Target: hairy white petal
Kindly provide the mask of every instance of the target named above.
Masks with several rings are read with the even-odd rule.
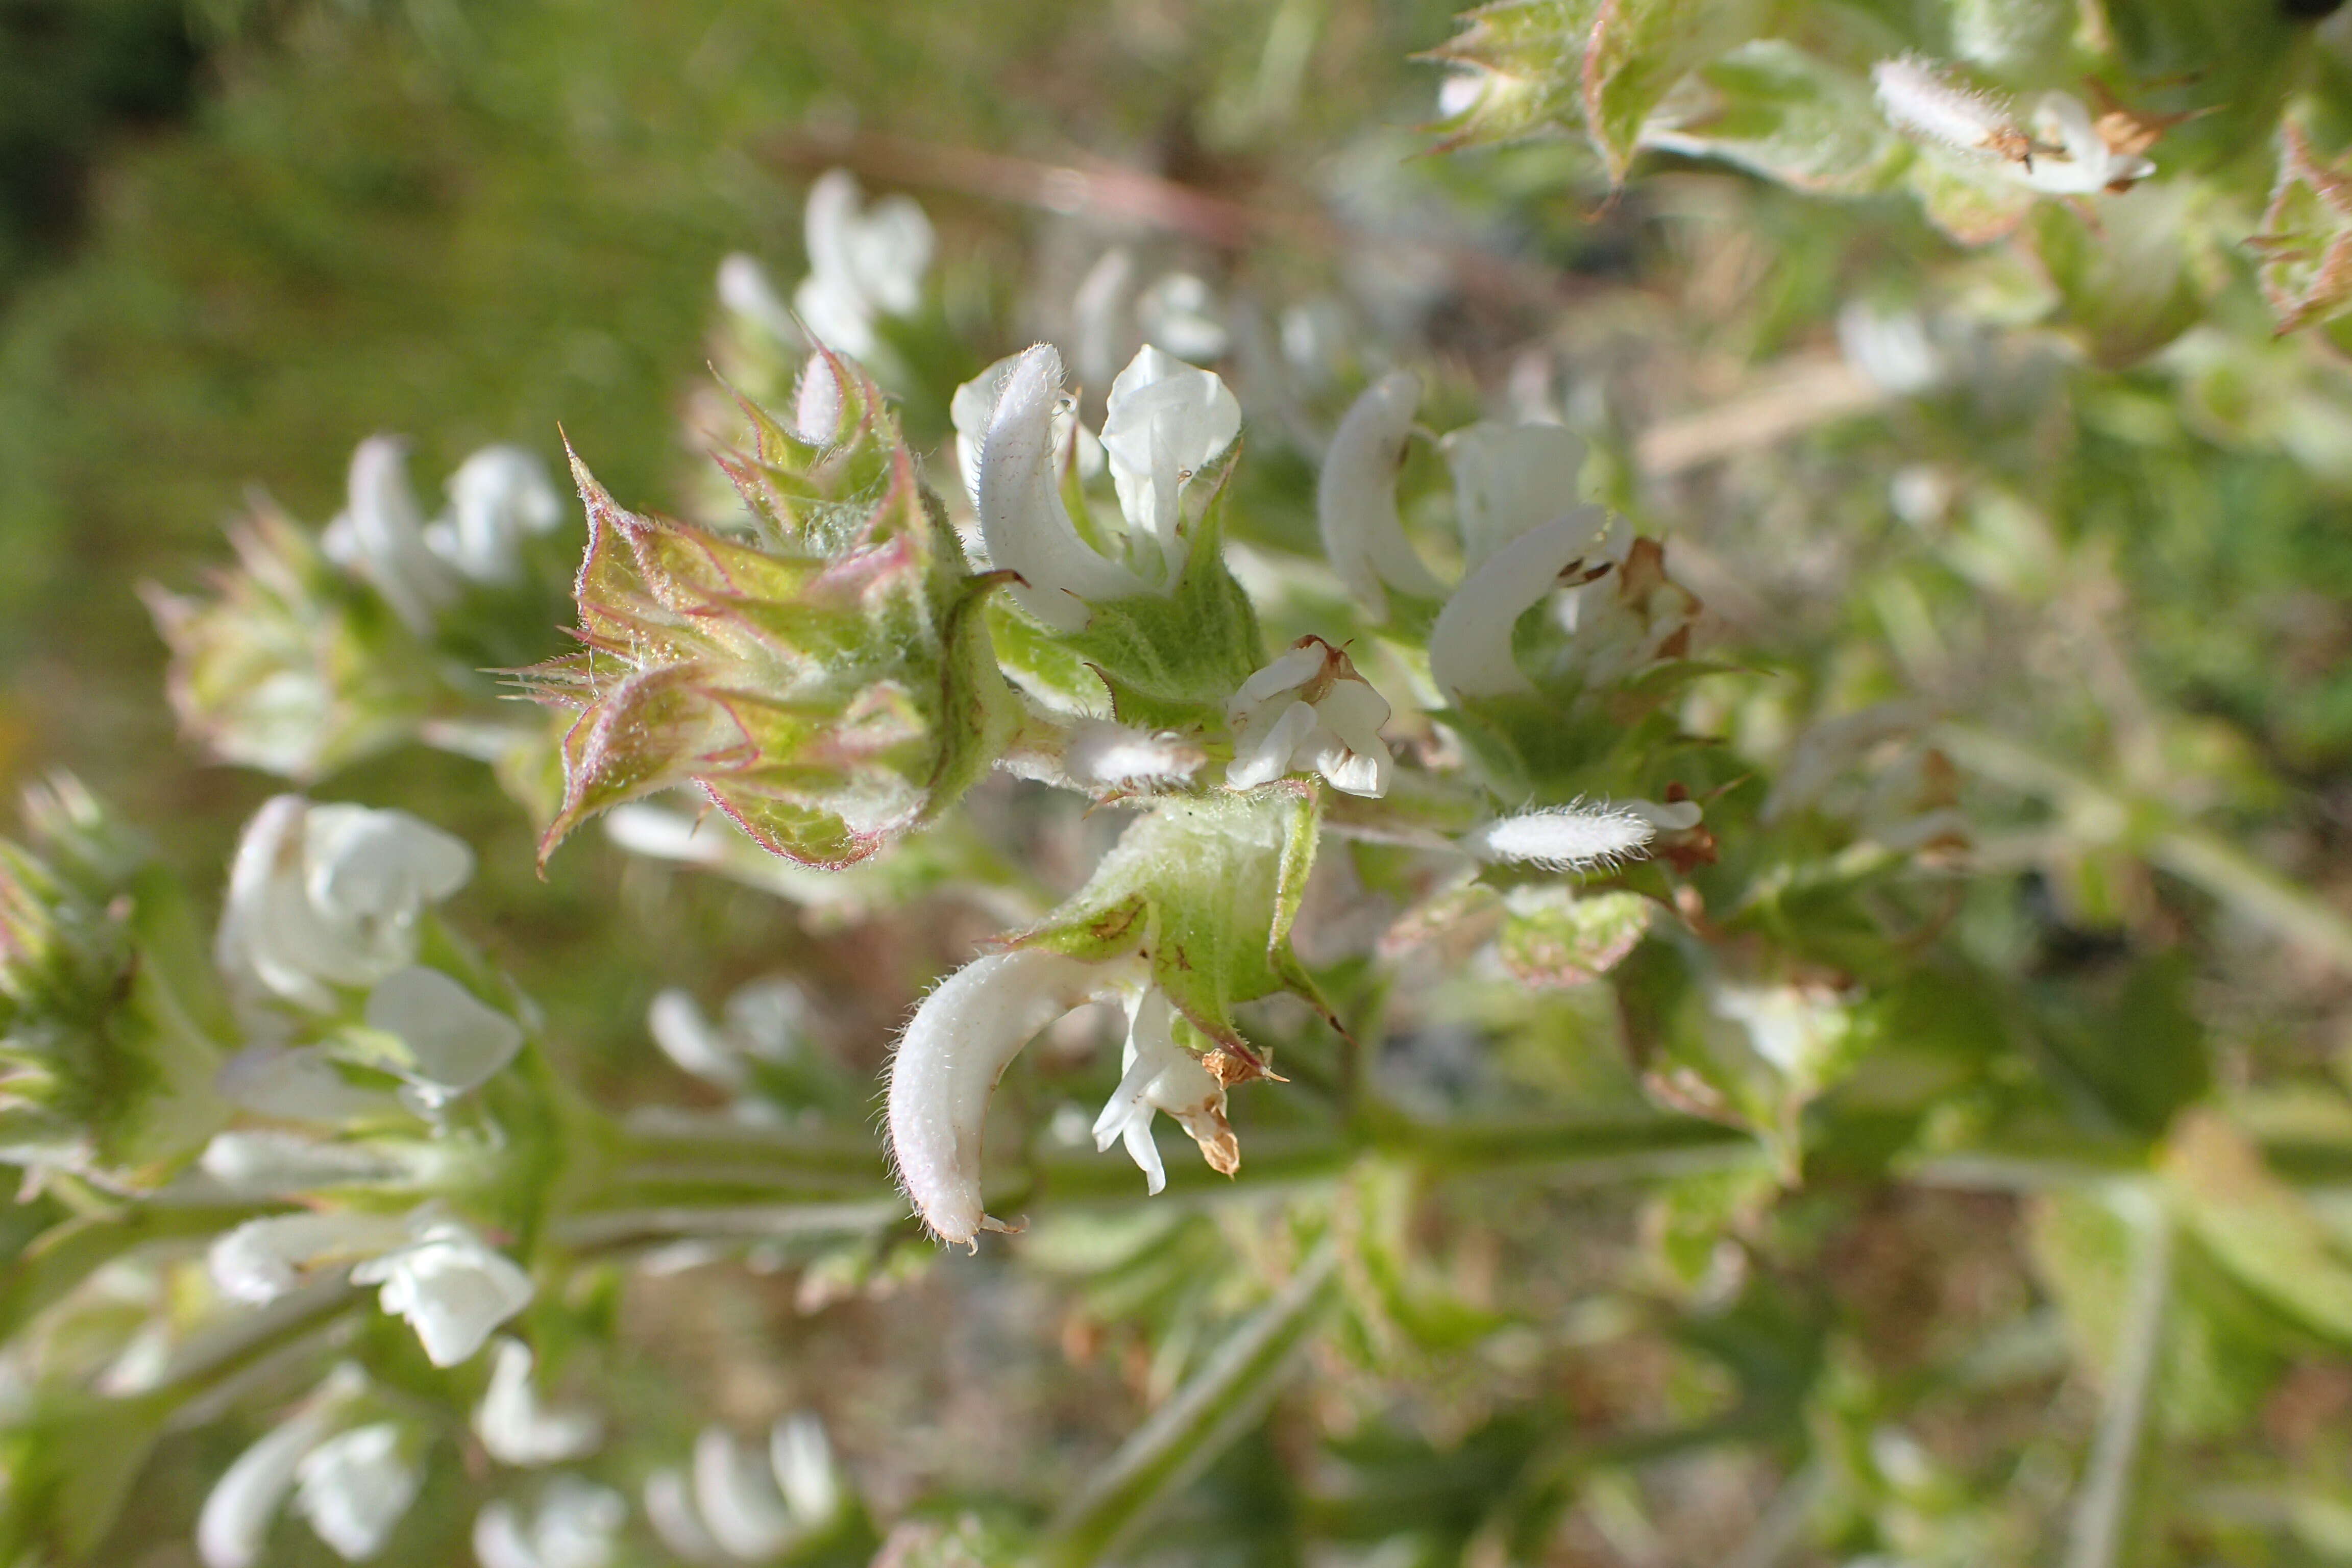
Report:
[[[1901,128],[1965,152],[1997,152],[2023,140],[2010,106],[1992,96],[1961,87],[1920,58],[1907,57],[1878,62],[1872,72],[1879,104],[1890,121]]]
[[[1512,632],[1519,617],[1559,586],[1559,575],[1592,545],[1603,515],[1599,508],[1586,507],[1535,527],[1496,552],[1456,589],[1442,609],[1429,638],[1431,672],[1440,688],[1454,700],[1531,692],[1534,687],[1516,663],[1511,647]]]
[[[803,440],[817,445],[831,445],[839,431],[844,405],[844,388],[835,363],[820,353],[812,353],[804,362],[794,388],[793,432]]]
[[[1352,593],[1377,618],[1386,616],[1384,584],[1417,596],[1435,598],[1444,592],[1406,540],[1397,510],[1394,487],[1420,399],[1420,381],[1409,372],[1399,371],[1381,377],[1356,399],[1334,434],[1318,479],[1317,503],[1319,528],[1326,556]]]
[[[307,1454],[298,1465],[295,1510],[305,1517],[322,1540],[347,1561],[357,1562],[374,1556],[414,1500],[423,1478],[421,1467],[404,1452],[399,1427],[386,1421],[361,1427],[331,1436]]]
[[[1481,859],[1532,864],[1554,870],[1580,870],[1612,864],[1642,852],[1657,832],[1653,823],[1633,810],[1612,806],[1591,806],[1580,804],[1535,811],[1492,821],[1461,837],[1461,846]]]
[[[242,1197],[296,1195],[335,1185],[396,1179],[404,1173],[404,1163],[384,1152],[363,1145],[326,1142],[295,1132],[272,1129],[217,1132],[208,1142],[198,1162],[202,1171]]]
[[[1080,784],[1096,788],[1114,788],[1184,782],[1202,767],[1205,758],[1198,746],[1174,733],[1150,731],[1105,720],[1085,720],[1074,726],[1065,749],[1065,768],[1070,777]]]
[[[593,1449],[602,1436],[602,1423],[592,1412],[545,1407],[537,1397],[530,1380],[535,1358],[530,1348],[515,1339],[501,1337],[493,1342],[493,1372],[483,1399],[474,1412],[473,1427],[488,1453],[502,1463],[528,1467],[543,1466],[579,1457]]]
[[[984,429],[974,491],[982,531],[992,566],[1018,573],[1024,582],[1013,590],[1022,605],[1060,631],[1082,628],[1087,620],[1087,600],[1109,600],[1145,592],[1145,584],[1133,574],[1098,553],[1078,535],[1061,500],[1054,424],[1062,398],[1062,371],[1058,353],[1051,345],[1038,344],[1017,357],[1005,375]]]
[[[1089,964],[1039,949],[984,955],[950,975],[926,997],[907,1026],[892,1062],[888,1095],[888,1121],[894,1157],[915,1212],[942,1241],[969,1245],[980,1230],[995,1226],[984,1214],[981,1187],[982,1140],[987,1104],[1004,1068],[1035,1033],[1097,992],[1117,984],[1118,966]]]
[[[530,1277],[507,1257],[483,1243],[470,1229],[451,1220],[429,1223],[417,1241],[367,1261],[352,1271],[354,1284],[380,1284],[379,1305],[383,1311],[405,1318],[416,1332],[429,1360],[436,1366],[457,1365],[472,1356],[498,1327],[527,1307],[535,1290]]]
[[[1561,426],[1540,424],[1507,425],[1486,420],[1448,433],[1441,443],[1453,475],[1466,571],[1474,572],[1498,549],[1538,524],[1573,510],[1587,443]]]

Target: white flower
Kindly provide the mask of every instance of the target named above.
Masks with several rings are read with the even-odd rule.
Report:
[[[1060,355],[1042,343],[995,366],[960,389],[950,408],[991,564],[1022,575],[1013,593],[1022,605],[1059,630],[1076,630],[1087,624],[1087,603],[1171,590],[1189,552],[1181,523],[1181,492],[1200,468],[1232,443],[1241,424],[1239,405],[1220,379],[1147,344],[1112,384],[1100,447],[1111,470],[1126,527],[1100,551],[1081,537],[1063,501],[1062,477],[1074,451],[1083,472],[1090,442],[1063,390]]]
[[[1576,509],[1578,479],[1586,452],[1586,442],[1561,426],[1544,424],[1509,425],[1485,420],[1447,433],[1441,444],[1453,475],[1466,572],[1474,572],[1498,551],[1535,527]]]
[[[1161,275],[1143,289],[1136,300],[1136,316],[1147,341],[1162,345],[1179,359],[1195,361],[1214,360],[1226,353],[1232,337],[1222,318],[1215,294],[1206,281],[1189,272],[1172,271]]]
[[[448,479],[449,512],[423,531],[425,544],[467,578],[489,584],[512,584],[522,576],[521,543],[525,537],[551,533],[562,521],[563,505],[538,457],[523,447],[496,444],[473,452]]]
[[[253,1568],[262,1555],[270,1525],[295,1483],[303,1459],[335,1431],[348,1405],[365,1384],[358,1369],[346,1363],[339,1366],[299,1410],[240,1455],[214,1486],[201,1510],[196,1530],[197,1551],[206,1568]]]
[[[1108,395],[1101,440],[1131,542],[1156,544],[1157,557],[1142,548],[1130,549],[1131,563],[1158,585],[1172,584],[1183,569],[1188,545],[1181,531],[1181,493],[1197,471],[1234,442],[1241,424],[1240,405],[1220,378],[1147,343],[1113,382]]]
[[[656,1471],[645,1484],[646,1516],[663,1542],[675,1555],[691,1563],[765,1562],[827,1531],[840,1516],[844,1493],[822,1425],[813,1414],[799,1412],[780,1419],[771,1427],[765,1457],[719,1426],[708,1427],[697,1437],[689,1476],[673,1468]]]
[[[1532,864],[1552,870],[1578,870],[1614,865],[1644,850],[1656,832],[1656,826],[1644,816],[1626,807],[1585,805],[1579,804],[1528,812],[1488,822],[1457,841],[1479,859]]]
[[[1444,592],[1405,537],[1396,507],[1395,484],[1418,408],[1421,388],[1416,376],[1402,370],[1381,377],[1356,399],[1334,434],[1319,474],[1317,497],[1318,523],[1327,558],[1351,592],[1377,619],[1388,613],[1384,584],[1417,597],[1437,598]]]
[[[398,1217],[341,1211],[270,1215],[247,1221],[215,1238],[207,1251],[207,1269],[216,1288],[229,1299],[256,1303],[269,1301],[297,1288],[310,1269],[371,1258],[407,1238],[407,1226]]]
[[[716,277],[716,293],[724,309],[754,323],[771,336],[788,345],[801,343],[803,335],[787,305],[774,287],[763,266],[753,256],[735,251],[723,258]]]
[[[379,1303],[383,1311],[404,1317],[417,1333],[429,1360],[436,1366],[457,1365],[472,1356],[499,1325],[523,1310],[535,1291],[529,1274],[459,1223],[440,1219],[427,1223],[415,1241],[362,1263],[351,1275],[354,1284],[380,1284]]]
[[[2104,191],[2121,191],[2156,173],[2154,163],[2142,155],[2112,150],[2095,127],[2084,103],[2068,93],[2052,90],[2039,99],[2032,120],[2035,145],[2030,161],[2013,170],[2015,176],[2042,193],[2055,195],[2090,195]]]
[[[528,1527],[513,1504],[502,1499],[490,1503],[478,1515],[471,1540],[480,1568],[605,1568],[614,1556],[616,1535],[626,1516],[626,1502],[617,1492],[573,1476],[558,1476],[549,1484]]]
[[[433,1102],[470,1091],[505,1067],[521,1047],[523,1032],[514,1019],[481,1002],[457,981],[437,970],[413,965],[394,972],[372,990],[363,1015],[368,1026],[394,1036],[406,1046],[414,1063],[404,1074]]]
[[[1432,676],[1451,700],[1532,693],[1534,685],[1518,668],[1512,651],[1512,633],[1520,616],[1563,584],[1562,578],[1601,544],[1608,514],[1599,506],[1582,506],[1532,529],[1491,555],[1446,601],[1430,634],[1429,651]]]
[[[372,986],[415,962],[418,942],[415,925],[425,907],[449,896],[470,878],[474,857],[464,843],[404,812],[344,805],[313,805],[298,795],[280,795],[268,802],[246,826],[233,866],[215,950],[221,968],[233,981],[324,1012],[337,1005],[331,985]]]
[[[723,1026],[714,1026],[688,993],[673,987],[657,994],[648,1011],[648,1027],[658,1047],[681,1069],[722,1088],[741,1089],[749,1083],[748,1061],[782,1062],[793,1057],[801,1043],[808,1009],[807,997],[797,984],[782,976],[743,985],[728,999]]]
[[[379,435],[362,441],[355,451],[349,470],[347,509],[330,524],[320,542],[329,557],[374,585],[404,623],[418,634],[430,632],[437,612],[457,598],[461,584],[446,562],[427,544],[425,518],[406,475],[406,444],[397,437]]]
[[[1169,1000],[1150,980],[1140,957],[1091,963],[1037,949],[983,955],[948,978],[927,997],[908,1025],[892,1064],[887,1112],[894,1159],[917,1215],[942,1241],[971,1245],[979,1231],[1008,1228],[984,1213],[981,1184],[982,1133],[989,1100],[1003,1072],[1028,1040],[1057,1018],[1092,1001],[1118,1001],[1131,1019],[1123,1081],[1094,1128],[1098,1148],[1121,1136],[1156,1193],[1162,1178],[1148,1126],[1156,1110],[1175,1115],[1213,1168],[1229,1174],[1238,1166],[1238,1146],[1223,1115],[1224,1093],[1217,1079],[1173,1042]]]
[[[1807,1080],[1816,1076],[1843,1046],[1853,1020],[1832,994],[1815,985],[1716,984],[1709,988],[1708,1005],[1715,1016],[1742,1027],[1756,1053],[1785,1075]]]
[[[983,426],[973,489],[982,538],[992,566],[1014,572],[1023,580],[1011,590],[1022,606],[1059,631],[1076,631],[1088,620],[1087,600],[1107,601],[1146,592],[1148,584],[1128,567],[1108,558],[1081,538],[1062,500],[1055,421],[1067,417],[1059,355],[1052,346],[1040,343],[982,379],[995,382],[995,397]]]
[[[810,271],[794,294],[794,306],[814,336],[826,345],[856,357],[871,355],[877,344],[872,325],[878,315],[910,315],[920,306],[922,279],[936,244],[933,229],[919,205],[906,196],[890,196],[863,207],[859,185],[848,171],[827,171],[812,186],[804,211],[804,238]]]
[[[1262,784],[1297,771],[1316,771],[1343,793],[1376,798],[1385,795],[1393,774],[1393,759],[1378,732],[1391,712],[1386,701],[1357,675],[1347,655],[1318,637],[1308,637],[1249,678],[1227,704],[1227,717],[1234,734],[1234,756],[1226,772],[1226,785],[1238,789]]]
[[[551,1409],[540,1404],[530,1383],[534,1359],[530,1348],[513,1338],[501,1337],[493,1342],[493,1370],[484,1397],[474,1412],[473,1426],[488,1453],[504,1464],[527,1467],[544,1466],[580,1457],[593,1450],[601,1439],[603,1424],[593,1413],[583,1410]]]
[[[422,1468],[406,1451],[400,1427],[386,1421],[359,1427],[329,1438],[302,1458],[296,1470],[295,1510],[304,1516],[323,1541],[347,1561],[357,1562],[375,1556],[414,1499],[422,1480]]]
[[[1173,1038],[1171,1003],[1157,987],[1147,987],[1134,1002],[1122,1058],[1122,1079],[1091,1128],[1098,1152],[1120,1140],[1146,1178],[1148,1194],[1157,1195],[1165,1187],[1165,1170],[1150,1128],[1156,1112],[1164,1111],[1177,1119],[1213,1167],[1229,1175],[1239,1166],[1238,1144],[1225,1118],[1226,1093],[1222,1082]]]
[[[823,1424],[814,1413],[794,1412],[772,1425],[769,1449],[771,1468],[791,1510],[804,1530],[814,1532],[826,1528],[839,1516],[842,1503],[842,1488]]]
[[[710,1426],[700,1432],[694,1448],[692,1472],[695,1501],[713,1538],[729,1554],[752,1562],[774,1557],[802,1534],[803,1528],[780,1488],[766,1457],[748,1447],[721,1427]]]

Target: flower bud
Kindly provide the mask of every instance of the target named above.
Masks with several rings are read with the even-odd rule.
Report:
[[[265,504],[228,535],[240,566],[218,575],[211,597],[180,596],[149,584],[141,590],[171,654],[166,690],[183,731],[214,756],[299,781],[314,778],[413,736],[441,697],[436,674],[413,634],[383,598],[338,571],[313,539],[292,521]]]
[[[140,840],[117,823],[77,782],[62,777],[27,793],[24,810],[31,847],[0,843],[0,1160],[41,1171],[66,1171],[123,1191],[159,1184],[198,1151],[221,1121],[225,1108],[212,1087],[221,1049],[200,1027],[218,1007],[205,973],[175,961],[194,945],[184,900]]]
[[[542,859],[585,817],[657,789],[692,782],[769,852],[833,868],[862,859],[945,807],[990,764],[1018,721],[976,606],[992,584],[964,573],[960,547],[871,384],[849,363],[821,354],[807,374],[829,376],[842,395],[832,439],[814,444],[754,409],[760,450],[722,459],[761,531],[757,543],[625,510],[573,460],[592,531],[576,589],[584,651],[528,672],[536,696],[579,711],[563,741],[564,798],[541,844]]]
[[[2320,163],[2301,126],[2291,117],[2282,123],[2283,148],[2278,174],[2260,231],[2245,242],[2263,258],[2257,276],[2282,334],[2340,314],[2352,301],[2352,172]]]

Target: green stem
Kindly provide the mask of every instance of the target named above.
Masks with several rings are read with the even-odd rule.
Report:
[[[1082,1568],[1111,1554],[1159,1506],[1195,1478],[1262,1417],[1300,1352],[1337,1300],[1335,1246],[1327,1238],[1278,1295],[1233,1333],[1192,1378],[1146,1421],[1090,1479],[1054,1522],[1045,1560],[1056,1568]]]
[[[1936,742],[1958,762],[1988,778],[2074,813],[2106,817],[2117,823],[2134,848],[2154,865],[2204,890],[2240,914],[2342,969],[2352,972],[2352,919],[2213,833],[2179,821],[2168,806],[2126,797],[2065,765],[1990,732],[1949,723],[1936,731]]]
[[[2107,1394],[2084,1481],[2070,1524],[2065,1568],[2114,1568],[2121,1552],[2135,1468],[2159,1359],[2164,1321],[2171,1287],[2172,1229],[2168,1211],[2153,1194],[2135,1189],[2127,1192],[2126,1214],[2133,1223],[2136,1244],[2119,1339],[2107,1375]]]

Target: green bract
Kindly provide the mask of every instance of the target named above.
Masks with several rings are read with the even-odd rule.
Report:
[[[583,652],[534,668],[527,677],[541,700],[580,710],[562,742],[565,794],[541,846],[542,858],[586,817],[657,789],[692,781],[763,847],[806,864],[836,868],[857,862],[951,803],[994,760],[1018,717],[992,655],[980,604],[996,583],[972,574],[874,385],[856,366],[827,354],[813,360],[802,390],[803,416],[822,423],[809,438],[755,411],[756,449],[723,459],[757,525],[751,540],[623,510],[573,461],[591,530],[578,584]]]

